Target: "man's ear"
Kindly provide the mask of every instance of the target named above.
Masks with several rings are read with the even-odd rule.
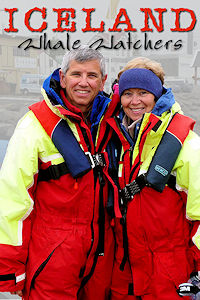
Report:
[[[64,88],[66,87],[65,76],[61,69],[59,71],[60,81],[60,85],[63,89]]]
[[[100,89],[100,91],[103,91],[105,83],[107,79],[107,73],[102,79],[102,85]]]

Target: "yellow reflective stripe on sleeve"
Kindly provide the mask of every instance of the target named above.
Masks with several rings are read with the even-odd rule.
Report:
[[[122,176],[123,164],[121,163],[119,163],[118,173],[118,177],[120,177],[121,179]],[[120,161],[122,162],[122,159],[124,154],[124,150],[122,149],[120,156]]]
[[[176,175],[177,190],[183,191],[187,193],[187,198],[186,213],[188,220],[200,220],[200,185],[199,181],[200,167],[200,147],[198,147],[199,141],[200,143],[200,138],[191,130],[188,135],[183,144],[183,146],[178,157],[173,170],[176,170],[177,176]]]
[[[186,193],[187,195],[188,191],[187,189],[182,187],[178,184],[176,184],[176,188],[179,192],[183,192],[182,191]]]
[[[33,208],[33,200],[28,191],[34,184],[34,176],[38,171],[38,152],[43,152],[39,149],[42,147],[42,142],[38,137],[44,134],[37,121],[33,116],[32,112],[29,112],[20,120],[12,138],[10,139],[6,155],[0,174],[0,243],[17,246],[22,245],[22,240],[23,222],[30,214]]]
[[[61,154],[59,153],[51,155],[50,155],[46,157],[40,157],[41,161],[45,163],[50,162],[48,161],[56,160],[62,158],[63,158]]]
[[[192,238],[193,243],[194,243],[199,250],[200,250],[200,226],[199,226],[196,233]]]
[[[97,145],[99,134],[101,123],[104,117],[104,114],[101,118],[99,123],[98,126],[96,137],[95,142],[95,147]]]
[[[193,150],[200,150],[200,138],[197,136],[196,136],[192,138],[189,142],[190,145]]]
[[[21,246],[23,242],[22,236],[23,226],[23,221],[21,220],[19,221],[18,222],[18,241],[17,246]]]
[[[18,221],[18,244],[19,246],[22,245],[23,241],[22,237],[23,227],[23,222],[31,213],[33,209],[34,203],[34,202],[30,195],[28,193],[30,201],[30,206],[26,213],[24,215],[21,219],[21,220]]]
[[[16,283],[21,282],[19,281],[25,280],[26,276],[26,273],[23,273],[23,274],[16,276]]]

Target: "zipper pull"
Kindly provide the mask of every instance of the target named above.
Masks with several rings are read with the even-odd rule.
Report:
[[[74,190],[78,190],[78,185],[77,178],[74,184]]]

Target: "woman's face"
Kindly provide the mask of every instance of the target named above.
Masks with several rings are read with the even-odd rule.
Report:
[[[136,88],[132,88],[134,89],[129,89],[124,91],[121,97],[121,103],[124,111],[127,116],[134,121],[138,120],[139,119],[143,116],[143,114],[147,112],[151,112],[153,108],[155,105],[155,96],[151,93],[145,90]]]

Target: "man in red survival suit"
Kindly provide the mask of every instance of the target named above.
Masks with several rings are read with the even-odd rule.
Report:
[[[98,51],[82,45],[79,49],[70,51],[64,56],[61,68],[56,70],[45,80],[41,91],[44,100],[30,106],[30,111],[20,120],[10,141],[0,174],[0,291],[19,295],[25,299],[43,300],[56,299],[94,299],[94,294],[99,299],[104,299],[108,297],[113,260],[114,242],[109,216],[104,209],[107,197],[106,164],[107,158],[105,152],[100,153],[95,145],[100,144],[103,137],[98,128],[110,102],[103,91],[106,79],[104,58]],[[99,275],[102,279],[95,286],[94,282]],[[92,280],[88,281],[92,275]]]

